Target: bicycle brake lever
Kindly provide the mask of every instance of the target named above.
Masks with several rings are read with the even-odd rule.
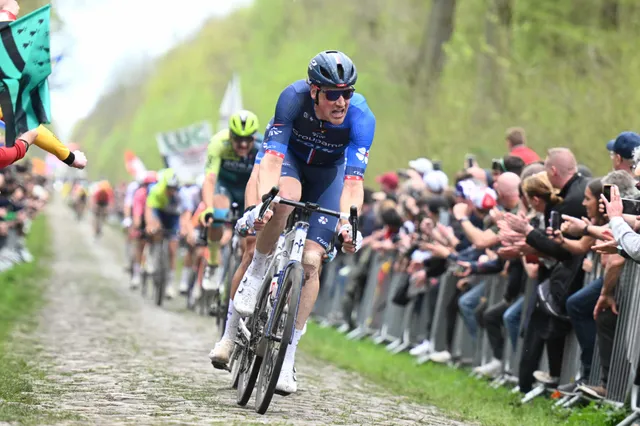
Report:
[[[275,185],[270,191],[268,194],[264,194],[262,197],[262,205],[257,219],[262,220],[273,199],[277,196],[279,192],[279,188]]]

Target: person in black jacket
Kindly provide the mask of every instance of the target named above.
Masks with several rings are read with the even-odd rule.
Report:
[[[525,393],[531,390],[534,379],[534,374],[546,343],[549,356],[550,372],[536,375],[536,379],[548,385],[557,384],[561,368],[565,336],[569,332],[571,324],[567,319],[565,305],[567,298],[582,286],[584,275],[582,268],[584,256],[576,256],[549,237],[544,231],[535,228],[524,218],[507,213],[505,220],[511,229],[526,236],[526,245],[523,249],[523,254],[537,254],[558,261],[552,268],[539,268],[539,283],[547,285],[548,280],[549,297],[560,310],[554,315],[539,302],[537,297],[532,298],[532,304],[529,308],[530,315],[526,318],[523,356],[520,361],[519,380],[520,391]],[[551,211],[576,217],[586,216],[586,210],[582,203],[587,180],[577,172],[577,163],[572,152],[565,148],[549,149],[545,164],[545,170],[551,185],[560,191],[558,195],[564,200],[560,203],[549,207],[545,213],[545,223],[549,223]]]

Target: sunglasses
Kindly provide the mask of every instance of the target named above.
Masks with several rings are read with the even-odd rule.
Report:
[[[237,144],[238,145],[246,145],[250,144],[254,142],[254,140],[253,136],[243,137],[234,136],[232,139],[233,143]]]
[[[347,88],[349,89],[327,90],[321,90],[325,95],[328,101],[333,102],[337,101],[341,96],[346,100],[351,99],[355,91],[355,88]]]

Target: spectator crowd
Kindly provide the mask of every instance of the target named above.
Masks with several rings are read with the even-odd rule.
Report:
[[[505,141],[508,153],[484,169],[471,154],[464,159],[464,167],[450,180],[437,163],[423,157],[410,162],[408,169],[377,176],[378,191],[366,190],[360,228],[364,236],[363,248],[348,270],[348,277],[340,305],[339,324],[344,332],[357,328],[356,318],[371,274],[377,274],[378,283],[394,271],[406,272],[407,280],[392,297],[393,303],[403,305],[413,294],[419,294],[426,312],[418,326],[424,339],[406,348],[423,362],[450,363],[460,362],[453,348],[457,322],[461,321],[474,347],[481,345],[480,331],[488,338],[491,355],[485,362],[474,366],[473,373],[479,377],[495,378],[509,374],[521,393],[526,394],[541,385],[567,396],[581,394],[596,399],[606,399],[620,302],[617,290],[626,264],[640,261],[640,194],[638,179],[640,175],[640,136],[632,132],[624,132],[594,148],[608,154],[612,172],[596,178],[568,148],[553,148],[539,155],[527,144],[525,131],[519,127],[506,130]],[[565,346],[572,332],[579,347],[579,367],[569,381],[561,381]],[[432,336],[435,322],[446,325],[445,347],[436,348]],[[504,287],[496,301],[488,299],[489,287],[496,284],[489,276],[501,276]],[[375,254],[392,260],[385,267],[371,268]],[[508,365],[507,354],[514,354],[518,345],[522,346],[516,365]],[[438,295],[450,281],[455,288],[444,301]],[[438,300],[444,304],[442,309],[434,309]],[[591,374],[595,358],[598,371]],[[445,273],[454,280],[444,280]],[[526,297],[530,285],[531,295]]]
[[[49,196],[46,177],[33,173],[31,161],[27,159],[13,164],[0,170],[0,272],[6,271],[19,263],[33,261],[33,257],[26,246],[25,238],[30,229],[32,221],[43,208]]]

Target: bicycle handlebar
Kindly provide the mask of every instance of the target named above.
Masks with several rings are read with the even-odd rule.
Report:
[[[268,194],[262,196],[263,204],[259,213],[258,220],[262,220],[271,203],[287,205],[296,208],[312,213],[315,212],[345,220],[348,220],[352,227],[354,238],[357,234],[358,211],[356,206],[351,206],[349,214],[331,210],[320,207],[319,204],[307,202],[299,202],[279,197],[278,195],[279,191],[279,187],[273,187]]]
[[[239,214],[238,204],[234,202],[231,206],[232,217],[229,219],[214,219],[210,222],[200,228],[199,238],[206,246],[208,235],[208,231],[209,227],[215,224],[231,225],[235,225],[235,223],[239,218],[238,214]]]

